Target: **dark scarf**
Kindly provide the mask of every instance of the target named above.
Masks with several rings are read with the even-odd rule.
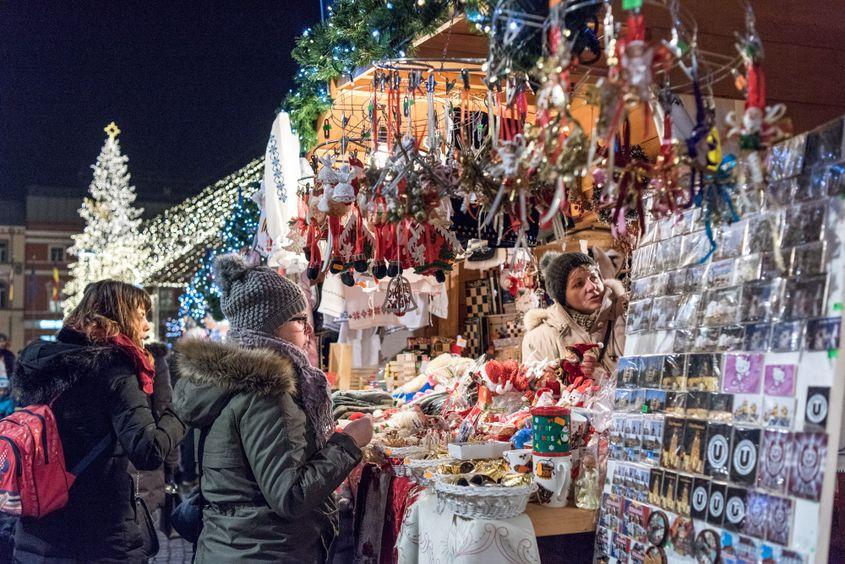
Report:
[[[327,379],[322,371],[312,366],[303,351],[286,341],[277,338],[269,334],[245,329],[237,330],[228,331],[227,340],[249,349],[261,348],[270,350],[277,354],[288,358],[293,362],[298,378],[298,398],[305,412],[315,431],[318,448],[323,448],[334,431],[334,421],[332,416],[331,401]]]

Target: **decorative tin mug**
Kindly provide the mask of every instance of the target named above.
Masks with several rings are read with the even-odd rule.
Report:
[[[563,507],[567,505],[571,480],[571,462],[569,456],[556,456],[540,455],[535,453],[533,457],[534,473],[535,482],[548,492],[544,494],[541,489],[540,501],[552,507]]]
[[[552,456],[568,456],[570,449],[570,409],[557,406],[549,406],[547,407],[537,407],[531,410],[533,435],[533,454]]]

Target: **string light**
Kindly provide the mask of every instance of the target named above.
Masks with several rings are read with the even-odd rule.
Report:
[[[238,192],[251,185],[257,186],[263,174],[263,157],[252,161],[241,169],[202,190],[199,194],[168,210],[144,224],[141,229],[149,254],[143,282],[148,285],[183,285],[185,280],[179,278],[186,268],[190,271],[197,267],[196,254],[212,245],[219,239],[226,220],[231,214],[238,197]]]

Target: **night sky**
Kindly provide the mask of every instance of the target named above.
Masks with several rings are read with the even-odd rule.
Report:
[[[13,0],[0,5],[0,196],[22,195],[28,183],[76,187],[83,194],[91,180],[91,167],[105,138],[102,128],[114,119],[123,132],[119,138],[135,184],[141,194],[153,196],[167,186],[180,197],[189,195],[263,153],[275,111],[291,86],[295,68],[290,56],[295,37],[320,19],[319,0],[234,1],[224,2],[86,2],[81,9],[78,2]]]

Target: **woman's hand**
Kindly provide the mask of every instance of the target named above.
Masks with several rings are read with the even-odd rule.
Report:
[[[343,430],[343,432],[351,437],[359,448],[362,449],[369,444],[373,437],[374,430],[372,418],[370,416],[366,416],[348,423]]]

